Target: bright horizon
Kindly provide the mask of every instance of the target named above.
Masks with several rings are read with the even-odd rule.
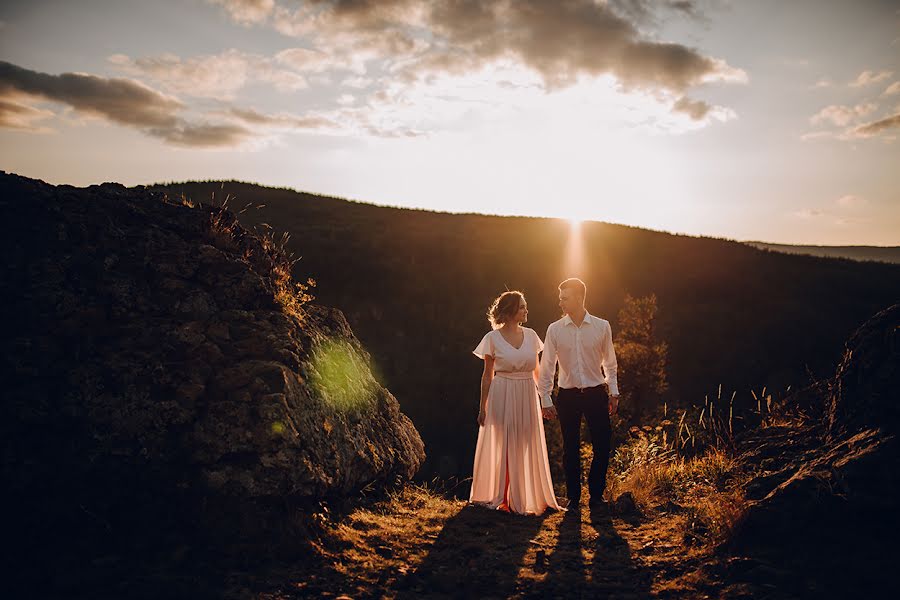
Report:
[[[826,3],[651,2],[639,0],[456,3],[416,1],[171,0],[152,4],[90,0],[80,3],[48,1],[0,7],[0,169],[57,184],[87,185],[109,181],[132,185],[189,180],[237,180],[380,205],[450,212],[602,221],[680,234],[799,245],[900,246],[900,9],[890,2]]]

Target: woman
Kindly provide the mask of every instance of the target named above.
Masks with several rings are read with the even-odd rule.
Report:
[[[470,502],[496,509],[523,514],[541,515],[548,507],[562,511],[556,500],[551,478],[543,424],[536,387],[538,379],[538,356],[544,345],[535,331],[519,325],[527,321],[527,304],[521,291],[507,291],[495,300],[487,314],[493,329],[485,335],[473,353],[484,360],[478,421],[479,430],[475,454]]]

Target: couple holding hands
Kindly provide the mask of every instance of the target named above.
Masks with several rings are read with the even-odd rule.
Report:
[[[540,515],[548,508],[557,510],[578,509],[581,499],[580,429],[583,415],[589,427],[593,449],[593,458],[588,478],[589,500],[592,509],[606,510],[602,497],[606,482],[611,440],[610,416],[616,414],[618,406],[617,365],[609,321],[589,314],[585,308],[586,285],[580,279],[570,278],[559,284],[559,305],[565,316],[549,325],[543,342],[534,330],[520,324],[527,322],[527,304],[521,291],[506,291],[494,301],[488,313],[492,327],[472,353],[484,360],[478,421],[479,427],[469,502],[474,504],[521,514]],[[542,418],[558,418],[563,438],[563,457],[568,503],[560,504],[554,495]],[[554,405],[551,395],[557,363],[559,367],[559,391]]]

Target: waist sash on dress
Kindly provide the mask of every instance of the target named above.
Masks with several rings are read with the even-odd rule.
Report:
[[[533,379],[533,372],[529,371],[521,372],[498,372],[494,371],[494,376],[509,379]]]

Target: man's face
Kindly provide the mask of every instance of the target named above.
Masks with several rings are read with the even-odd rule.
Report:
[[[571,289],[560,289],[559,298],[559,305],[563,313],[570,315],[575,312],[578,311],[581,306],[581,298]]]

